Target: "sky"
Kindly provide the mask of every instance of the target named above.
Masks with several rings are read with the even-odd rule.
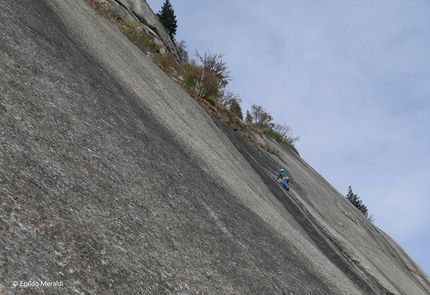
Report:
[[[241,97],[244,114],[254,104],[262,106],[274,118],[273,122],[288,125],[300,139],[295,144],[302,158],[314,168],[343,195],[347,194],[349,185],[366,206],[376,225],[393,238],[426,273],[430,275],[430,207],[427,202],[430,197],[430,189],[426,187],[430,180],[430,0],[329,0],[325,1],[301,0],[170,0],[176,15],[177,23],[176,41],[185,41],[191,58],[194,52],[222,54],[232,79],[226,88]],[[154,12],[159,12],[164,0],[146,0]]]

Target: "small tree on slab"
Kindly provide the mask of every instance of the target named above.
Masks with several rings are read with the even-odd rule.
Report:
[[[246,116],[245,121],[249,123],[252,123],[253,119],[253,118],[250,112],[249,111],[248,109],[246,112]]]
[[[197,50],[195,54],[201,64],[201,68],[200,75],[197,85],[199,89],[197,92],[199,96],[204,98],[206,97],[211,98],[217,100],[223,97],[225,89],[227,85],[230,80],[230,72],[229,72],[225,62],[222,60],[223,54],[213,54],[209,52],[205,52],[205,55],[200,55]]]
[[[228,91],[224,91],[224,95],[220,98],[220,103],[227,107],[228,110],[233,114],[242,120],[243,120],[243,113],[240,104],[242,100],[239,95],[232,93],[234,92]]]
[[[255,124],[266,127],[271,128],[273,123],[271,123],[273,119],[273,117],[266,111],[265,111],[263,107],[255,104],[251,105],[251,115]]]
[[[351,186],[350,185],[348,189],[348,193],[346,196],[347,199],[357,208],[362,212],[364,216],[372,222],[374,221],[374,219],[373,215],[370,215],[369,217],[367,206],[365,206],[362,202],[362,201],[358,195],[353,193]]]

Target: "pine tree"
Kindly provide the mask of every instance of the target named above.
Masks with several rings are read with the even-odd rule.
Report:
[[[176,16],[170,0],[165,0],[165,1],[160,11],[156,14],[159,19],[163,25],[164,25],[168,32],[172,40],[174,41],[174,36],[176,35],[177,25]]]
[[[367,206],[365,206],[362,202],[362,201],[358,195],[353,193],[351,186],[350,185],[348,189],[348,193],[346,196],[349,201],[363,213],[366,217],[367,218],[369,218],[368,213]]]
[[[237,100],[233,100],[230,105],[229,108],[229,109],[231,112],[242,120],[243,120],[243,116],[242,109],[238,101]]]
[[[252,123],[253,119],[252,115],[250,113],[248,109],[246,112],[246,120],[245,118],[246,122]]]

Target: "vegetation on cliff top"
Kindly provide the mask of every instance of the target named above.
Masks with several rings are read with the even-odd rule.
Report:
[[[221,54],[215,54],[208,51],[202,54],[196,51],[193,58],[189,59],[189,54],[184,40],[175,44],[181,60],[176,59],[173,53],[162,53],[153,36],[146,30],[144,25],[138,22],[126,22],[107,3],[103,3],[98,0],[86,0],[96,11],[117,28],[144,53],[150,56],[155,63],[190,95],[210,114],[229,126],[235,131],[254,144],[259,146],[272,154],[279,155],[279,151],[276,148],[260,143],[251,132],[261,135],[266,135],[286,145],[299,154],[293,143],[300,138],[292,136],[292,130],[287,124],[273,123],[274,118],[261,106],[253,104],[251,110],[246,112],[245,122],[240,104],[242,100],[240,96],[226,89],[230,80],[230,74]],[[166,28],[173,42],[177,27],[176,18],[170,1],[166,0],[157,16]]]

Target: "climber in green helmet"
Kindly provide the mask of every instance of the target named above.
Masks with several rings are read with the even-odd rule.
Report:
[[[286,177],[287,177],[285,172],[284,169],[281,169],[276,180],[281,179],[282,183]]]
[[[288,192],[289,190],[289,178],[286,174],[284,170],[285,169],[281,169],[276,180],[281,179],[281,181],[283,184],[283,185]]]

